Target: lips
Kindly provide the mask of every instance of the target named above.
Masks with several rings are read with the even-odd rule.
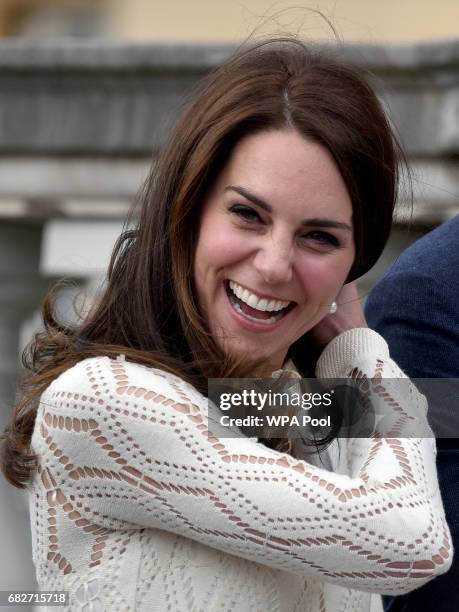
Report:
[[[267,310],[272,311],[277,311],[287,306],[290,302],[290,300],[281,300],[272,296],[263,295],[259,292],[248,288],[230,279],[229,280],[229,286],[233,293],[243,302],[258,310],[265,311]]]
[[[243,319],[248,322],[250,326],[254,325],[258,328],[265,330],[275,327],[279,324],[296,304],[295,302],[291,302],[287,307],[279,311],[261,311],[249,306],[234,294],[229,285],[229,279],[224,282],[224,287],[227,294],[229,303],[232,311],[237,316],[238,320]]]

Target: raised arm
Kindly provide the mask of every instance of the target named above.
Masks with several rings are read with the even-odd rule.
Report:
[[[451,542],[436,481],[435,448],[433,439],[352,439],[347,460],[350,475],[329,472],[245,438],[218,438],[208,435],[207,402],[199,393],[176,377],[133,363],[103,357],[82,361],[55,381],[43,396],[32,444],[42,461],[39,476],[51,497],[79,528],[93,524],[110,529],[153,527],[178,534],[225,552],[275,568],[364,591],[395,594],[410,591],[449,569],[452,557]],[[331,342],[320,359],[318,375],[349,375],[355,367],[371,376],[377,372],[403,375],[389,358],[385,342],[371,330],[352,330]],[[417,406],[403,406],[403,410],[421,419],[425,413],[424,399],[413,389],[412,398]],[[86,501],[77,508],[74,502],[75,495]],[[329,364],[338,363],[341,374]],[[359,332],[351,343],[352,332]]]

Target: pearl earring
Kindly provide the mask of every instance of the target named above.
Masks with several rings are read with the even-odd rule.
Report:
[[[337,305],[336,301],[333,301],[330,306],[329,309],[329,313],[332,314],[336,313],[337,309]]]

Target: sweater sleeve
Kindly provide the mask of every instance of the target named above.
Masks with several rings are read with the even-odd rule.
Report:
[[[39,458],[39,476],[49,496],[68,515],[75,527],[84,530],[154,528],[176,533],[222,551],[281,570],[364,591],[395,594],[409,592],[450,568],[452,549],[437,482],[433,439],[354,439],[348,474],[331,472],[273,450],[245,436],[225,438],[208,433],[208,401],[192,387],[173,375],[123,360],[101,357],[84,360],[57,378],[42,396],[31,445]],[[390,360],[384,340],[371,330],[352,330],[332,341],[318,362],[318,376],[347,376],[356,366],[370,375],[382,364],[400,376],[404,376]],[[413,404],[402,408],[425,422],[423,398],[413,389]]]

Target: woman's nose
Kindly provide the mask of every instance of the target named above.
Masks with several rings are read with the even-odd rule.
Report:
[[[273,284],[278,284],[288,282],[291,280],[293,272],[292,270],[293,266],[292,245],[285,240],[276,240],[266,237],[266,241],[259,249],[255,257],[254,262],[255,267],[266,283]]]

